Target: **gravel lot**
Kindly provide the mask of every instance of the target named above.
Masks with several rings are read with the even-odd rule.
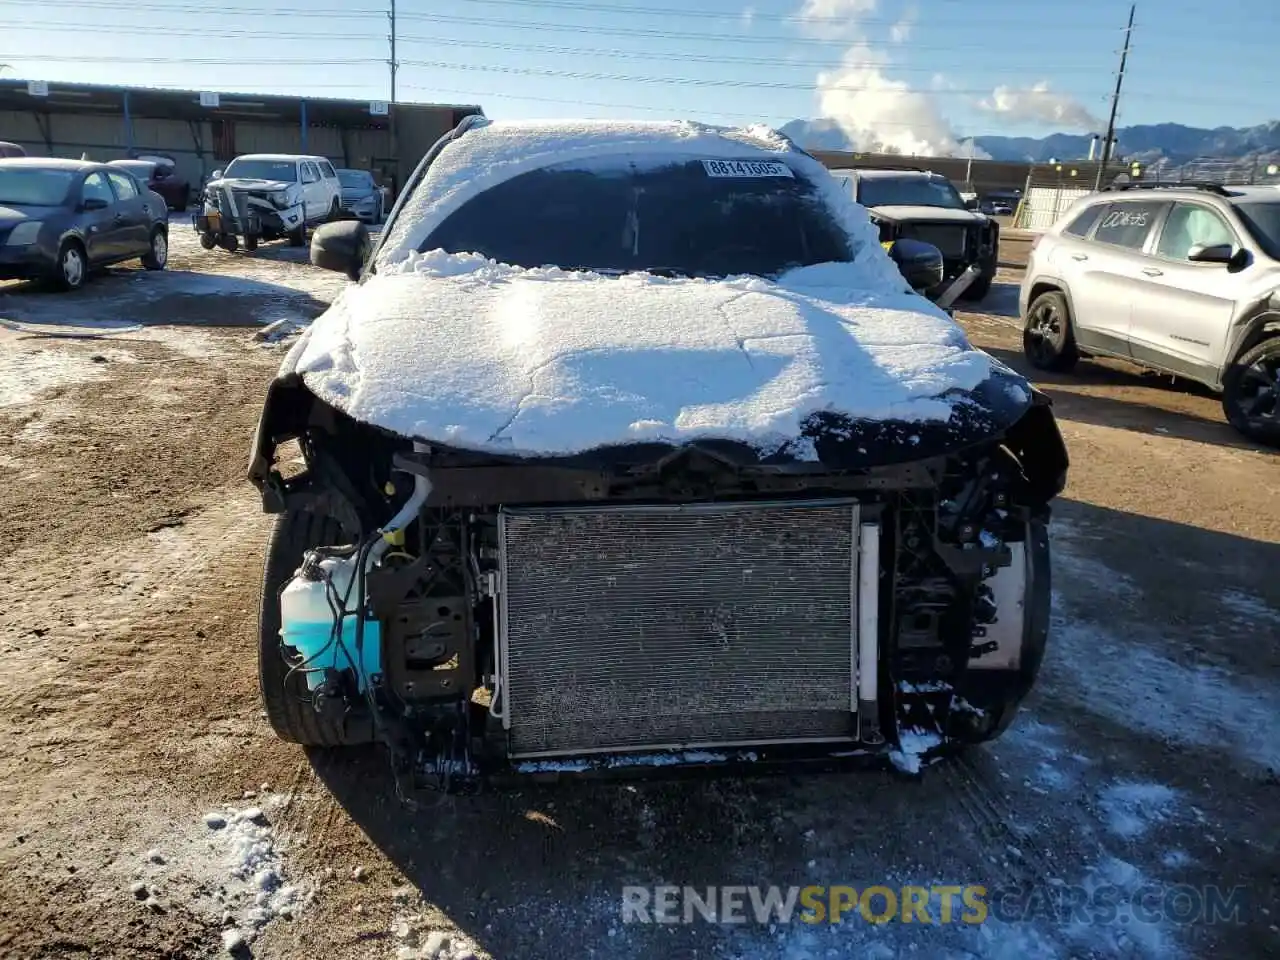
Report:
[[[284,348],[253,341],[253,329],[279,318],[303,322],[319,313],[344,281],[308,267],[301,252],[273,244],[250,256],[201,251],[179,221],[165,275],[117,268],[71,296],[0,283],[0,587],[7,596],[0,632],[0,956],[17,958],[250,956],[269,958],[560,958],[1047,957],[1275,956],[1280,950],[1280,578],[1280,460],[1231,431],[1212,395],[1116,365],[1085,362],[1072,376],[1047,379],[1074,462],[1070,485],[1055,516],[1054,634],[1039,688],[1010,735],[995,745],[906,781],[886,772],[659,784],[582,784],[400,806],[379,755],[305,752],[274,740],[258,706],[254,649],[260,564],[269,524],[242,472],[263,392]],[[869,924],[852,914],[841,925],[622,924],[621,886],[663,884],[963,885],[1112,892],[1113,916],[1058,914],[1024,896],[982,925]],[[977,345],[1022,368],[1015,298],[1024,240],[1008,239],[999,284],[963,322]],[[1239,892],[1235,922],[1194,923],[1168,892],[1198,896],[1209,885]],[[1124,906],[1144,892],[1166,906],[1163,917],[1130,915]]]

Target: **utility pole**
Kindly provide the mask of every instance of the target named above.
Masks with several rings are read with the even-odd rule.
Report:
[[[1114,93],[1112,98],[1109,122],[1104,140],[1102,153],[1095,180],[1095,191],[1100,189],[1103,173],[1111,159],[1117,113],[1130,45],[1136,8],[1136,3],[1132,3],[1130,8],[1124,43]]]
[[[396,0],[390,0],[389,20],[390,24],[390,57],[389,61],[390,79],[390,101],[388,111],[388,119],[390,146],[393,164],[394,191],[398,194],[400,181],[398,140],[396,126],[396,78],[398,67],[396,52],[397,33],[396,14]]]

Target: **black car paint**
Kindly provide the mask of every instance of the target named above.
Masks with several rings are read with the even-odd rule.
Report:
[[[0,279],[40,279],[53,276],[56,272],[58,253],[66,242],[73,241],[83,246],[90,267],[95,268],[142,257],[149,252],[152,233],[157,228],[167,231],[167,206],[164,199],[119,167],[88,163],[74,166],[74,173],[62,202],[56,206],[0,207],[0,211],[12,211],[13,216],[0,213]],[[96,174],[104,175],[112,191],[113,202],[103,209],[86,209],[82,197],[85,179]],[[34,244],[12,247],[6,242],[12,229],[30,220],[39,220],[42,225]],[[121,198],[108,174],[127,177],[137,188],[137,197]],[[56,164],[58,169],[70,169],[64,160]],[[24,168],[33,166],[30,161],[21,161]]]

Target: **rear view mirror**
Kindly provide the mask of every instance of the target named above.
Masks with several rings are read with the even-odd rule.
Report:
[[[352,280],[358,280],[363,266],[370,252],[370,237],[366,226],[359,220],[329,222],[317,228],[312,236],[310,258],[312,264],[323,269],[344,273]]]
[[[904,278],[913,290],[921,292],[935,288],[943,282],[944,274],[944,266],[942,253],[937,247],[921,241],[909,239],[899,239],[892,242],[888,247],[889,256],[898,267]]]
[[[1195,245],[1190,248],[1187,255],[1189,261],[1199,263],[1228,264],[1233,261],[1235,254],[1234,247],[1230,244],[1214,244],[1212,245]]]

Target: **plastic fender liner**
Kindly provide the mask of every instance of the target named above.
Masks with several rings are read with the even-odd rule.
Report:
[[[1031,488],[1037,498],[1045,505],[1065,490],[1069,462],[1066,446],[1052,410],[1051,397],[1032,386],[1032,403],[1022,417],[1008,429],[1005,439],[1006,445],[1018,457]]]
[[[282,513],[285,507],[283,477],[274,469],[275,451],[279,444],[301,436],[305,431],[315,399],[298,373],[289,373],[272,380],[268,387],[262,414],[253,436],[247,478],[262,494],[264,513]]]

